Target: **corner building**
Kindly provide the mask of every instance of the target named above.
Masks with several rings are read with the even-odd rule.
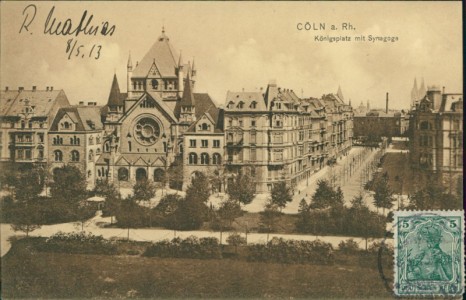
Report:
[[[229,177],[248,169],[256,180],[256,192],[266,192],[271,190],[274,183],[284,181],[293,186],[304,180],[308,180],[312,174],[343,155],[347,154],[352,144],[352,108],[344,103],[340,96],[332,94],[325,95],[320,99],[301,99],[292,90],[279,88],[275,82],[270,82],[265,92],[228,92],[225,107],[224,129],[225,133],[225,171]]]
[[[435,179],[441,183],[451,192],[455,191],[458,180],[462,180],[463,172],[463,94],[459,93],[446,93],[437,86],[432,86],[428,88],[427,94],[415,107],[410,113],[409,129],[410,147],[410,159],[411,165],[417,172],[417,176],[428,176],[433,174]]]

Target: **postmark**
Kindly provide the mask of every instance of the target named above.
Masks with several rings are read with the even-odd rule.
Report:
[[[394,242],[394,256],[395,262],[394,291],[397,296],[460,296],[464,291],[464,211],[459,211],[395,211],[394,226],[395,231]]]

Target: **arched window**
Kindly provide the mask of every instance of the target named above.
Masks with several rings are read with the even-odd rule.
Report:
[[[118,171],[118,180],[121,181],[128,181],[129,177],[129,173],[127,168],[119,168]]]
[[[99,177],[103,176],[102,175],[102,173],[100,169],[97,170],[98,176]]]
[[[244,105],[244,102],[242,101],[240,101],[237,106],[237,108],[242,109]]]
[[[64,122],[63,125],[65,129],[69,129],[70,127],[70,123],[68,122]]]
[[[201,128],[201,130],[208,130],[208,126],[209,127],[207,123],[202,123]]]
[[[72,139],[70,136],[70,144],[73,145],[74,143],[73,137]]]
[[[158,81],[156,79],[152,79],[151,84],[153,89],[158,89]]]
[[[94,144],[93,137],[94,136],[90,136],[89,139],[89,145],[93,145]]]
[[[106,152],[110,152],[110,147],[109,142],[106,142],[104,145],[104,151]]]
[[[71,161],[76,162],[78,162],[80,158],[79,152],[75,150],[71,151]]]
[[[195,153],[190,153],[189,156],[189,164],[197,164],[197,154]]]
[[[214,153],[212,157],[212,164],[216,165],[220,165],[221,163],[221,157],[219,153]]]
[[[252,101],[250,105],[250,108],[255,109],[257,104],[257,102],[256,101]]]
[[[147,174],[145,169],[143,168],[138,168],[136,171],[136,180],[138,181],[143,180],[147,180]]]
[[[93,150],[90,150],[89,152],[88,159],[89,161],[93,161],[94,155],[94,154]]]
[[[96,155],[100,155],[101,151],[100,148],[97,148],[96,151]]]
[[[88,177],[89,179],[92,175],[91,169],[90,171],[89,169],[87,173]]]
[[[209,155],[206,153],[202,153],[201,156],[201,164],[204,165],[208,165],[209,163]]]
[[[76,138],[75,136],[76,141],[75,139],[75,143],[76,145],[80,145],[80,138]]]
[[[154,182],[162,182],[164,178],[165,174],[165,171],[163,169],[159,168],[158,168],[154,170]]]
[[[54,153],[54,160],[57,162],[61,162],[63,159],[63,153],[59,150],[55,150]]]
[[[96,139],[96,143],[99,144],[100,144],[100,136],[97,136]]]

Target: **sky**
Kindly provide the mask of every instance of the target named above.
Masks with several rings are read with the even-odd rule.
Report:
[[[445,86],[446,92],[462,92],[462,52],[462,15],[461,2],[206,2],[63,2],[2,2],[1,6],[0,87],[14,89],[18,87],[45,89],[46,85],[64,90],[73,105],[81,101],[94,101],[100,104],[106,104],[114,73],[116,74],[122,91],[126,91],[126,65],[130,52],[134,63],[141,60],[161,33],[162,25],[175,50],[182,50],[184,62],[194,59],[197,71],[196,92],[208,92],[217,104],[224,104],[227,91],[255,91],[266,87],[270,80],[275,80],[280,87],[294,90],[298,96],[317,97],[330,93],[336,93],[340,85],[346,102],[351,99],[353,107],[369,100],[372,107],[385,107],[385,93],[390,93],[390,108],[400,109],[409,107],[413,82],[416,77],[419,86],[423,78],[426,85]],[[56,23],[70,19],[75,29],[87,9],[87,20],[92,14],[91,24],[101,29],[103,21],[116,26],[113,35],[52,35],[44,33],[45,22],[52,8]],[[82,46],[85,57],[68,57],[67,46],[70,39]],[[315,41],[316,36],[330,37],[349,36],[352,41],[342,42]],[[369,35],[398,38],[396,42],[369,42]],[[325,24],[325,30],[305,30],[306,21],[318,28],[320,23]],[[342,23],[350,23],[355,30],[343,30]],[[36,4],[36,14],[32,20],[33,8],[24,9],[30,4]],[[366,42],[355,41],[355,36],[366,36]],[[26,17],[31,23],[26,30],[22,25]],[[94,59],[98,47],[100,51],[99,59]]]

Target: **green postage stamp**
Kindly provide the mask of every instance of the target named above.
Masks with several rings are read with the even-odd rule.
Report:
[[[394,291],[397,296],[460,296],[464,291],[464,211],[396,211],[394,220],[395,264]]]

